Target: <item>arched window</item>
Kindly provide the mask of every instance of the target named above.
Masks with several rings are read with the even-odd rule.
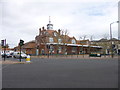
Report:
[[[75,39],[72,39],[71,43],[73,44],[77,44],[76,43]]]

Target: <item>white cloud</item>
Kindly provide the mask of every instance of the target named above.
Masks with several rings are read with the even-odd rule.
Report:
[[[61,29],[68,29],[70,33],[70,36],[74,36],[77,37],[80,35],[87,35],[89,39],[90,35],[94,35],[95,38],[99,38],[103,36],[103,34],[107,33],[108,35],[109,31],[109,24],[112,22],[117,20],[118,16],[117,4],[118,0],[48,0],[5,0],[1,0],[1,3],[3,7],[2,10],[2,28],[3,26],[1,33],[2,31],[2,36],[0,36],[2,40],[3,39],[6,38],[8,43],[11,46],[15,45],[14,46],[18,44],[20,38],[25,40],[25,42],[29,41],[34,39],[37,34],[38,36],[38,29],[43,26],[46,26],[47,25],[49,16],[51,16],[51,20],[54,26],[55,31],[56,30],[60,28]],[[113,36],[117,36],[117,25],[113,25],[112,27],[113,31],[114,29]]]

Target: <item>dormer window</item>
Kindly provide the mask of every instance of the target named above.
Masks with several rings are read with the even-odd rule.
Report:
[[[54,36],[57,36],[57,34],[58,33],[54,32]]]
[[[75,39],[72,39],[71,43],[73,44],[77,44],[76,43]]]

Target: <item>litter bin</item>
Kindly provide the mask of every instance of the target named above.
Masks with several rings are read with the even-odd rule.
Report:
[[[30,62],[30,55],[27,55],[26,62]]]

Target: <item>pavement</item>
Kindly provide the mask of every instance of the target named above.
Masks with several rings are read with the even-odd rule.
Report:
[[[31,56],[31,58],[38,58],[45,59],[43,58],[48,58],[52,59],[50,58],[59,59],[91,59],[89,58],[96,59],[106,59],[111,58],[111,56],[107,56],[95,57],[89,57],[89,55],[52,55],[48,57],[49,56],[45,56],[44,55],[40,56]],[[119,58],[120,56],[114,56],[114,58]]]
[[[64,58],[57,57],[55,58],[49,57],[51,58],[31,57],[31,63],[29,64],[13,64],[15,63],[9,64],[4,64],[3,62],[2,68],[3,66],[2,73],[3,85],[2,83],[3,88],[117,88],[118,86],[118,58],[116,57],[112,59],[113,58],[105,57],[107,58],[103,57],[92,58],[94,57],[88,58],[71,58],[71,60],[69,56],[69,58],[64,57]],[[10,58],[5,62],[18,62],[18,60]],[[23,59],[22,62],[25,62],[25,59]]]

